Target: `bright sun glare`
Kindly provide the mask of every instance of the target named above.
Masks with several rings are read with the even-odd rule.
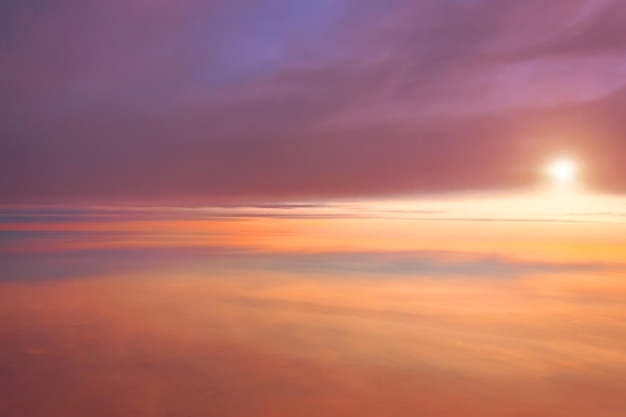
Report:
[[[578,165],[572,160],[563,158],[553,161],[547,168],[547,172],[554,181],[560,183],[569,183],[574,181],[576,177],[578,170]]]

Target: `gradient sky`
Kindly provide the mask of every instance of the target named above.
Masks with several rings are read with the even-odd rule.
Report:
[[[626,193],[626,124],[622,115],[626,102],[626,3],[620,0],[503,0],[363,1],[237,0],[82,1],[7,0],[0,7],[0,198],[2,203],[207,203],[230,200],[279,200],[524,187],[537,182],[537,167],[557,153],[573,154],[585,165],[588,184],[594,189],[614,193]]]
[[[174,417],[353,417],[624,417],[626,408],[626,8],[625,0],[111,0],[0,0],[0,417]],[[577,175],[549,176],[549,163],[570,157]]]

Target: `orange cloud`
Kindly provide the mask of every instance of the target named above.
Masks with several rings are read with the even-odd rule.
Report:
[[[368,416],[437,415],[442,417],[526,414],[541,417],[619,416],[625,373],[626,314],[607,289],[618,287],[617,276],[599,274],[564,277],[539,276],[521,280],[471,279],[440,280],[415,277],[401,279],[383,275],[376,279],[357,275],[329,280],[316,280],[281,273],[233,273],[216,276],[191,273],[175,276],[153,273],[51,282],[1,284],[0,324],[3,340],[0,366],[13,382],[4,387],[0,410],[5,415],[79,415],[96,408],[103,414],[164,416],[168,413],[271,416],[304,415]],[[585,297],[583,292],[595,288],[594,297]]]

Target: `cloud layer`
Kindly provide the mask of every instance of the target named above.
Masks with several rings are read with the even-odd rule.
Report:
[[[405,279],[377,280],[356,275],[315,281],[294,274],[264,273],[200,273],[190,270],[176,275],[146,270],[128,275],[119,271],[107,276],[36,282],[0,282],[0,389],[0,414],[26,417],[95,415],[183,416],[210,415],[249,416],[393,416],[422,415],[479,417],[484,415],[554,417],[619,416],[622,412],[626,366],[623,298],[626,288],[616,277],[597,273],[563,277],[541,276],[534,280],[464,279]]]

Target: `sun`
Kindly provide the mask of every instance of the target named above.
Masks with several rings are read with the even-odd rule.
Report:
[[[547,173],[552,179],[554,181],[558,183],[570,183],[575,181],[579,168],[576,162],[570,159],[566,158],[561,158],[553,161],[548,165],[547,169]]]

